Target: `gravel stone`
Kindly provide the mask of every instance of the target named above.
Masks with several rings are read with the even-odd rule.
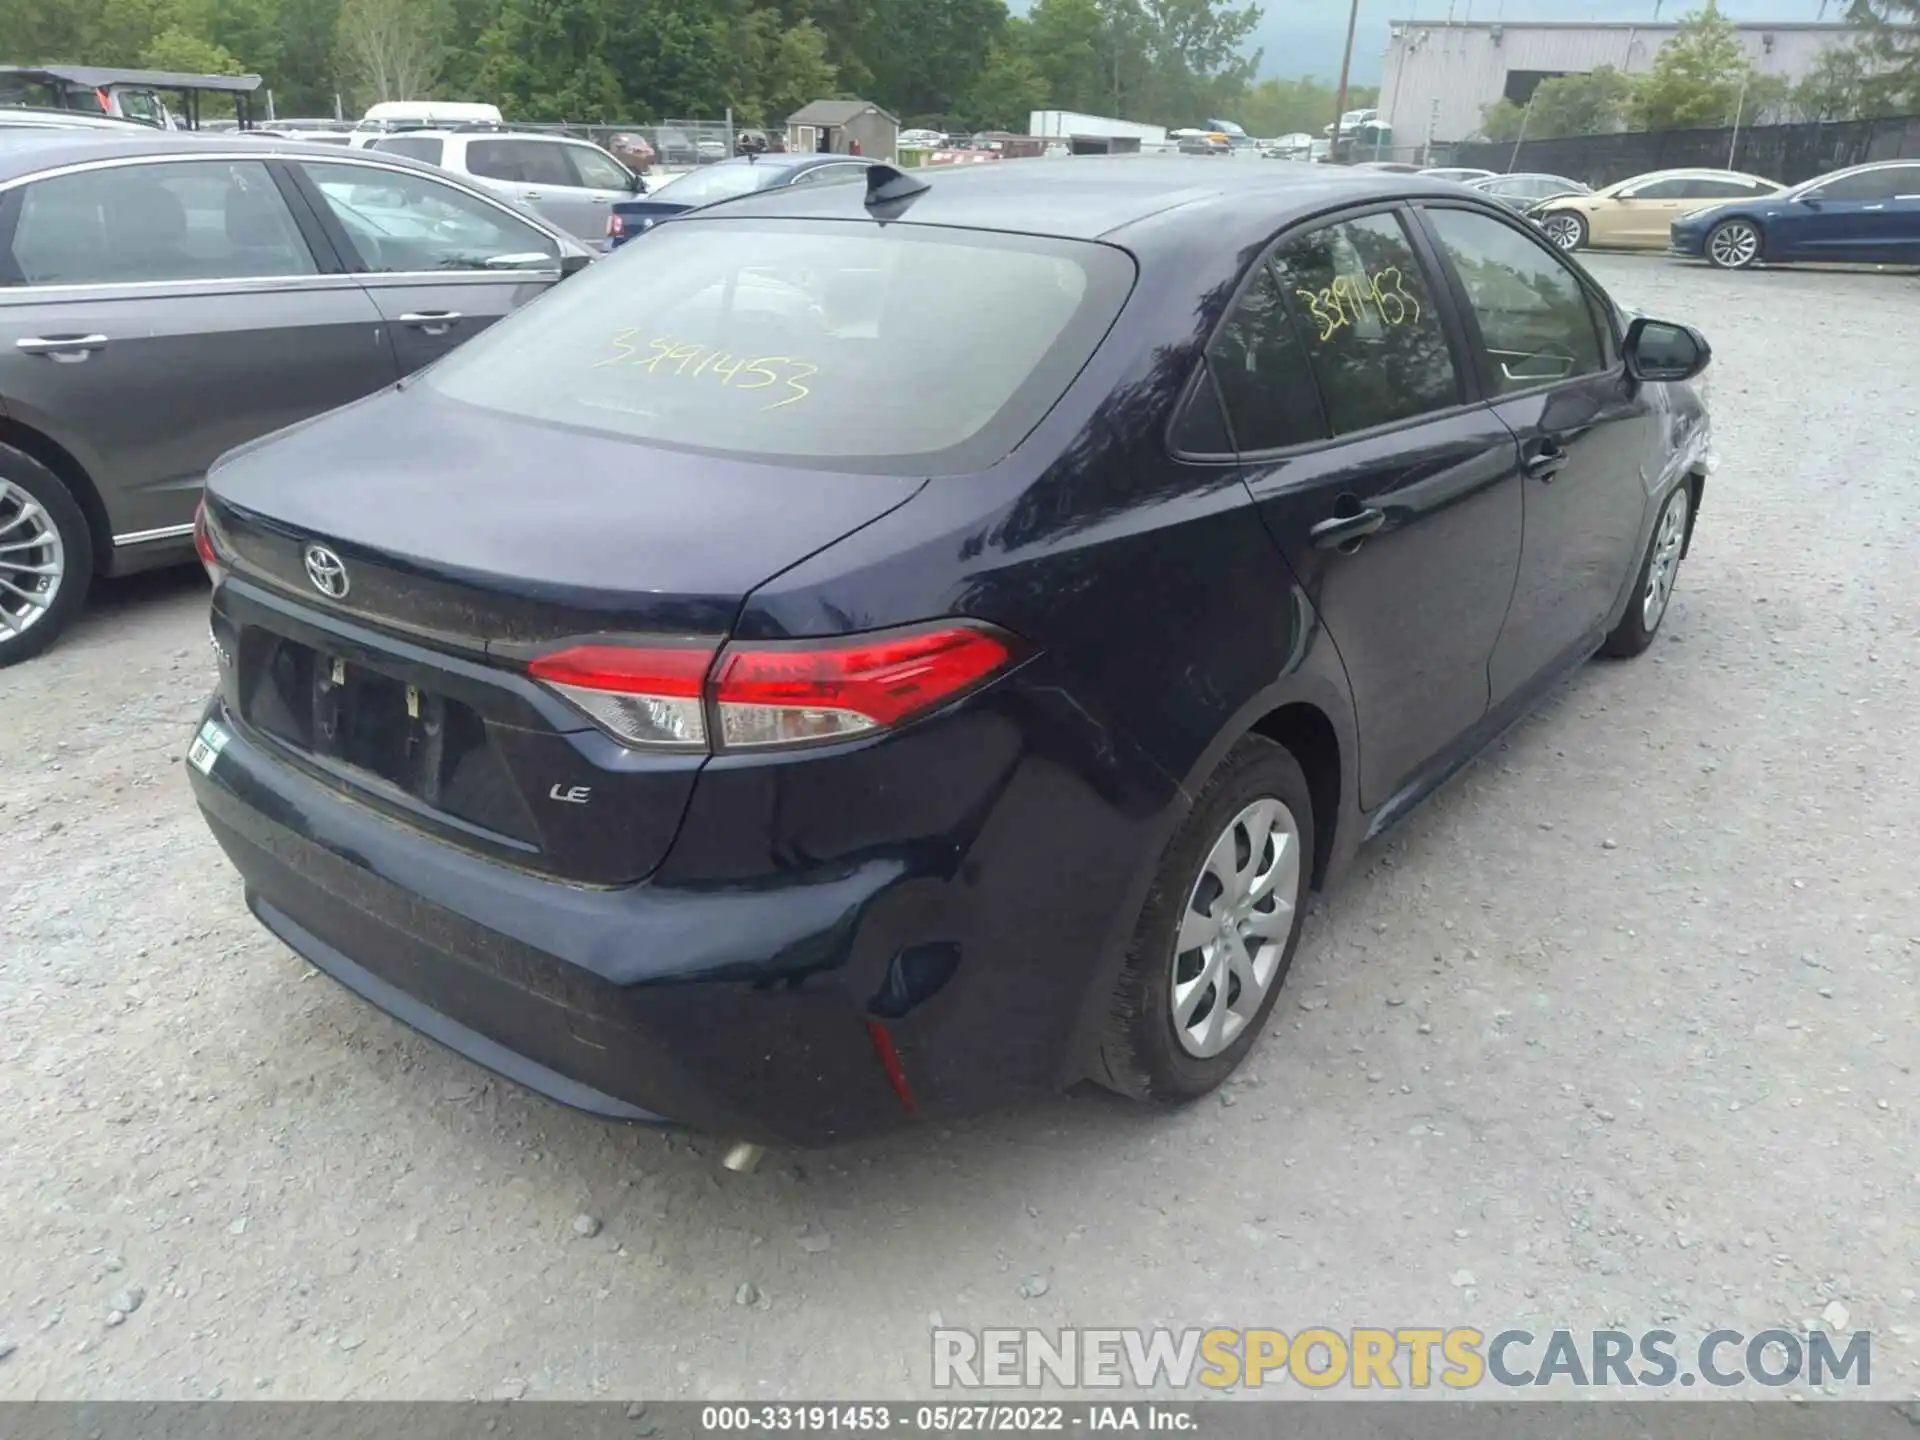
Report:
[[[583,1213],[576,1216],[572,1222],[572,1231],[581,1238],[593,1238],[599,1235],[602,1229],[602,1222],[594,1216]]]

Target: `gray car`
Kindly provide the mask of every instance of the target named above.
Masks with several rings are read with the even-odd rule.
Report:
[[[594,252],[495,195],[403,158],[256,138],[19,129],[0,138],[0,666],[43,650],[78,610],[91,579],[193,558],[193,520],[204,472],[232,447],[379,390],[434,359],[590,261]]]
[[[450,171],[511,198],[577,238],[598,241],[606,234],[612,204],[647,190],[642,179],[598,145],[569,137],[488,130],[471,131],[424,129],[396,133],[367,141],[365,150],[406,156]]]

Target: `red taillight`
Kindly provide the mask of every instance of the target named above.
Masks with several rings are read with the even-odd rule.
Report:
[[[1010,639],[984,626],[968,623],[890,634],[785,644],[734,644],[719,653],[704,645],[667,646],[579,645],[534,660],[528,672],[561,694],[621,742],[633,748],[689,750],[760,748],[846,737],[894,726],[958,697],[1003,669],[1015,657]],[[708,708],[718,719],[719,734],[709,734]]]
[[[592,644],[572,647],[530,662],[529,673],[559,692],[622,742],[635,747],[654,749],[701,750],[708,748],[702,685],[715,656],[712,647],[696,645],[647,647]]]
[[[625,232],[625,227],[623,217],[616,212],[609,214],[605,235],[609,238],[617,238],[623,236]]]
[[[212,583],[218,585],[223,578],[226,570],[214,542],[204,500],[196,508],[193,530],[196,552]]]
[[[1006,641],[994,634],[971,626],[936,629],[886,638],[861,637],[825,645],[765,647],[729,646],[714,676],[722,743],[730,748],[773,745],[851,735],[896,724],[956,696],[1002,668],[1011,656]]]

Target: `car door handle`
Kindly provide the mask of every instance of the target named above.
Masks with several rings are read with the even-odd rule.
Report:
[[[1552,441],[1546,441],[1530,450],[1523,463],[1525,472],[1529,477],[1549,482],[1564,468],[1570,458],[1567,452]]]
[[[1385,522],[1385,513],[1379,509],[1367,508],[1353,514],[1336,516],[1313,526],[1309,533],[1315,547],[1321,549],[1346,549],[1381,529]]]
[[[542,192],[532,190],[522,192],[522,198],[529,201],[537,201],[543,198]]]
[[[16,340],[16,349],[28,355],[46,355],[58,363],[73,363],[83,361],[94,351],[104,348],[109,342],[106,335],[94,334],[79,336],[26,337]]]
[[[442,335],[463,318],[461,312],[450,311],[416,312],[400,315],[401,322],[419,329],[430,335]]]

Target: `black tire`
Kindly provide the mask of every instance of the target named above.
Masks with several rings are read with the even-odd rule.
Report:
[[[1693,494],[1691,485],[1683,479],[1663,501],[1643,559],[1636,572],[1635,587],[1624,615],[1602,644],[1601,653],[1612,658],[1632,658],[1649,648],[1667,611],[1687,541]],[[1662,595],[1649,624],[1648,598],[1656,564],[1668,544],[1674,547],[1664,560],[1667,570]],[[1678,526],[1677,536],[1668,528],[1671,523]]]
[[[1564,253],[1572,253],[1586,248],[1590,238],[1590,231],[1586,219],[1575,212],[1565,211],[1549,211],[1542,219],[1542,228],[1546,229],[1551,242]],[[1564,241],[1553,234],[1551,227],[1571,221],[1571,227]]]
[[[1721,269],[1736,270],[1754,268],[1764,257],[1764,238],[1756,224],[1740,217],[1732,217],[1713,227],[1706,237],[1703,252],[1710,266]],[[1734,245],[1727,243],[1738,231],[1751,235],[1751,244]]]
[[[40,521],[28,515],[22,492],[32,502],[58,539],[59,576],[36,576],[0,563],[0,661],[1,668],[39,654],[56,640],[82,606],[92,577],[94,560],[91,534],[82,510],[61,480],[28,454],[0,444],[0,545],[18,545]],[[55,546],[51,542],[35,550],[0,550],[0,562],[44,566],[54,555]],[[45,604],[35,605],[20,596],[23,589]],[[29,623],[25,620],[29,609],[39,611]]]
[[[1315,843],[1311,794],[1300,766],[1288,749],[1259,736],[1242,739],[1218,766],[1165,851],[1114,988],[1099,1049],[1100,1067],[1094,1079],[1119,1093],[1157,1105],[1174,1106],[1207,1094],[1229,1077],[1255,1043],[1282,989],[1298,942],[1310,882]],[[1224,1050],[1204,1059],[1188,1052],[1176,1034],[1172,998],[1176,966],[1175,939],[1209,852],[1244,809],[1264,797],[1280,801],[1292,815],[1300,849],[1291,923],[1274,972],[1256,1012]]]

